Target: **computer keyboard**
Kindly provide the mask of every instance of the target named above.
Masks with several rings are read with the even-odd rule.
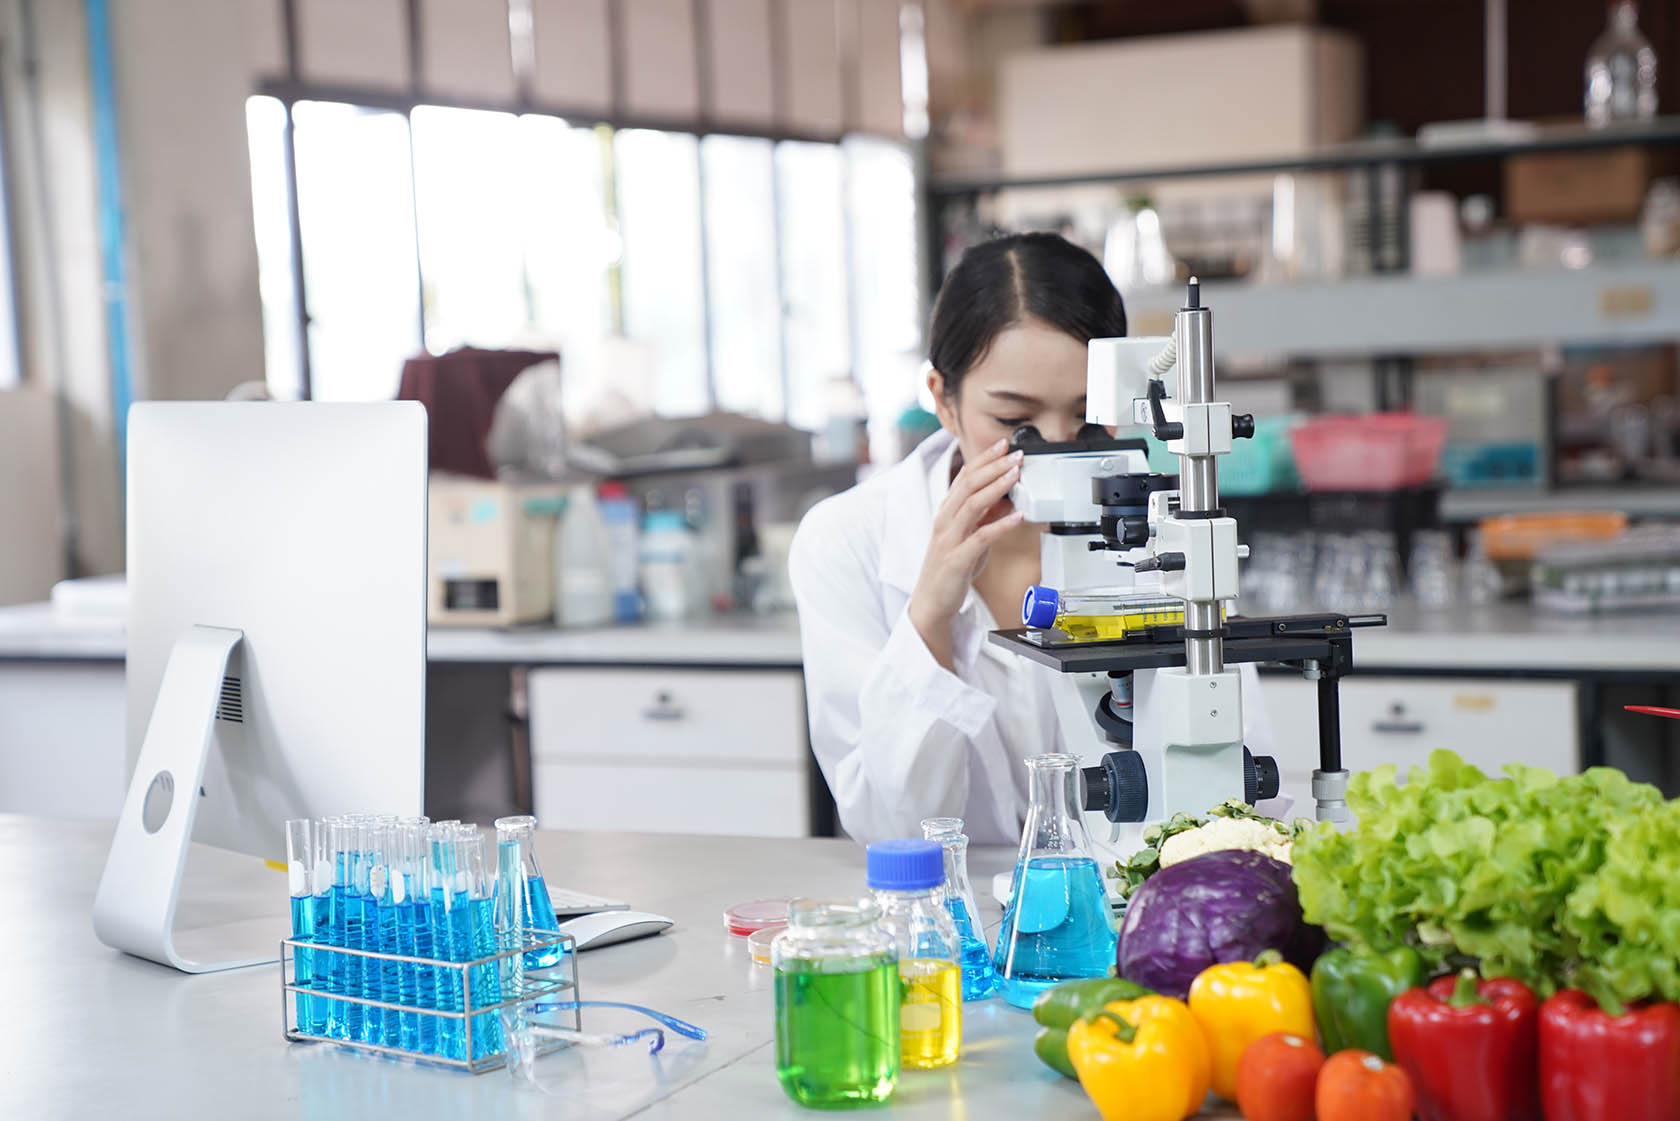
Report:
[[[562,888],[549,887],[549,895],[557,917],[561,918],[607,911],[620,911],[630,909],[626,902],[587,894]]]

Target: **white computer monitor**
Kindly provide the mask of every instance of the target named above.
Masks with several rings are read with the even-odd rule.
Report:
[[[425,408],[414,402],[354,403],[137,403],[129,413],[127,469],[127,686],[130,783],[94,906],[95,929],[107,945],[194,973],[275,960],[285,930],[247,921],[176,930],[176,906],[190,840],[273,860],[284,859],[284,820],[350,812],[420,814],[423,800],[426,609],[427,429]]]

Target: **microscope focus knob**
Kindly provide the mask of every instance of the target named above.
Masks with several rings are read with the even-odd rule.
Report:
[[[1245,801],[1251,805],[1259,801],[1278,797],[1280,789],[1280,778],[1278,766],[1274,758],[1269,756],[1254,756],[1244,747],[1244,773]]]
[[[1136,823],[1144,820],[1148,809],[1148,784],[1144,760],[1135,751],[1125,750],[1106,753],[1100,766],[1083,769],[1086,787],[1085,810],[1100,811],[1112,823]]]

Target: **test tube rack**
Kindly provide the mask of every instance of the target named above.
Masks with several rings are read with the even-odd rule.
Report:
[[[481,1074],[507,1065],[507,1019],[531,1018],[547,1026],[581,1030],[574,938],[556,931],[498,932],[498,952],[472,961],[445,961],[317,943],[309,939],[288,938],[281,942],[280,968],[283,1034],[290,1042],[330,1044],[393,1058]],[[297,983],[297,954],[304,953],[312,973],[335,955],[354,956],[365,969],[393,965],[432,969],[440,992],[447,986],[461,993],[461,1010],[392,1002]],[[311,999],[358,1007],[363,1017],[393,1014],[427,1017],[441,1040],[449,1028],[459,1033],[461,1057],[310,1031],[300,1020],[300,1011]],[[475,1024],[488,1015],[497,1018],[502,1046],[475,1058]],[[473,990],[473,978],[497,977],[499,1000],[479,1004]],[[539,969],[526,964],[529,957],[557,950],[561,953],[557,964]],[[547,1041],[535,1051],[542,1054],[569,1046],[565,1041]],[[528,1009],[537,1002],[563,1011],[534,1014]]]

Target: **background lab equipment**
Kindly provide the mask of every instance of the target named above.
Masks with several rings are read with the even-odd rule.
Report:
[[[1212,318],[1192,277],[1171,338],[1096,339],[1089,345],[1086,425],[1073,442],[1048,443],[1030,426],[1017,430],[1012,443],[1026,454],[1011,500],[1029,522],[1047,523],[1041,567],[1045,583],[1069,595],[1091,593],[1112,597],[1112,614],[1126,616],[1140,593],[1152,599],[1163,593],[1184,602],[1182,625],[1141,625],[1120,639],[1081,641],[1055,627],[1057,592],[1035,587],[1024,605],[1028,629],[995,631],[990,639],[1057,672],[1051,688],[1066,742],[1084,761],[1084,809],[1105,819],[1093,832],[1098,851],[1122,862],[1141,846],[1142,825],[1233,799],[1254,801],[1278,794],[1276,761],[1251,755],[1243,744],[1242,701],[1237,662],[1289,663],[1318,684],[1320,762],[1311,782],[1319,820],[1344,821],[1347,772],[1341,765],[1337,680],[1351,668],[1351,628],[1385,623],[1384,617],[1329,613],[1268,618],[1226,618],[1224,609],[1237,598],[1239,546],[1236,522],[1219,507],[1217,457],[1254,432],[1254,417],[1233,415],[1230,404],[1214,400]],[[1181,461],[1180,477],[1149,473],[1144,440],[1111,438],[1102,426],[1147,426]],[[1170,396],[1165,376],[1176,368],[1178,396]]]
[[[188,847],[192,840],[276,861],[285,854],[285,821],[363,808],[402,816],[422,812],[425,689],[426,413],[417,403],[142,403],[128,414],[128,758],[132,777],[93,906],[94,927],[105,944],[191,973],[275,961],[285,921],[226,922],[225,907],[197,930],[174,929]]]

